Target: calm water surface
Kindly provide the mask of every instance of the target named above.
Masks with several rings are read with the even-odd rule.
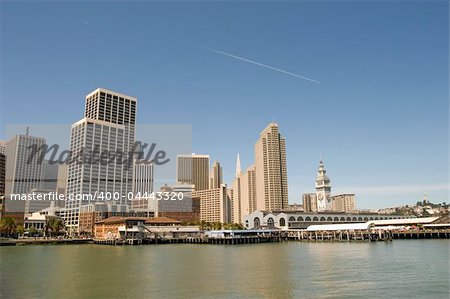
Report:
[[[2,298],[201,298],[324,298],[373,297],[396,298],[449,298],[449,252],[450,240],[397,240],[392,242],[366,243],[305,243],[295,242],[237,245],[233,246],[184,244],[128,246],[76,245],[35,245],[0,248],[0,270],[1,276],[0,293]]]

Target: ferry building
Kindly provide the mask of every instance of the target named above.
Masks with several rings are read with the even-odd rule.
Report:
[[[251,215],[244,216],[244,225],[246,229],[252,229],[260,227],[265,227],[285,229],[305,229],[309,226],[315,224],[325,224],[348,223],[364,223],[370,221],[415,218],[411,216],[391,215],[383,215],[367,213],[332,213],[334,212],[326,213],[312,213],[297,211],[281,211],[277,212],[273,211],[259,211],[257,210],[250,214]]]

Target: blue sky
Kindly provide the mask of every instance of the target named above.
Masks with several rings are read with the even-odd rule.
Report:
[[[82,117],[85,95],[97,87],[103,87],[138,97],[138,122],[144,124],[192,124],[193,152],[210,154],[212,159],[222,162],[227,184],[233,179],[236,154],[240,152],[243,169],[253,162],[253,146],[261,130],[272,120],[277,121],[287,142],[288,177],[290,202],[299,202],[303,192],[312,192],[320,153],[332,180],[333,192],[356,192],[358,208],[376,208],[416,202],[426,193],[432,202],[448,201],[449,166],[448,147],[449,119],[448,88],[448,1],[318,1],[314,1],[156,2],[31,2],[1,2],[1,139],[7,124],[71,124]],[[317,80],[319,84],[204,49],[217,50]]]

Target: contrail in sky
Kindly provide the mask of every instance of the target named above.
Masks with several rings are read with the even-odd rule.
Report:
[[[320,84],[320,82],[316,80],[299,75],[291,72],[287,71],[274,67],[261,63],[248,59],[235,55],[218,50],[201,46],[191,43],[189,44],[217,54],[223,55],[229,57],[249,63],[262,67],[272,70],[276,71],[305,80],[318,84]]]

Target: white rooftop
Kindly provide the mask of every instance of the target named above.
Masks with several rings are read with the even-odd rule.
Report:
[[[366,223],[349,223],[335,224],[315,225],[311,225],[305,230],[308,231],[327,231],[348,230],[365,230],[369,229],[372,225],[368,222]]]
[[[439,218],[440,217],[423,217],[421,218],[417,218],[399,219],[395,219],[379,220],[369,221],[369,223],[371,223],[376,226],[400,225],[419,224],[429,224],[433,222]]]

